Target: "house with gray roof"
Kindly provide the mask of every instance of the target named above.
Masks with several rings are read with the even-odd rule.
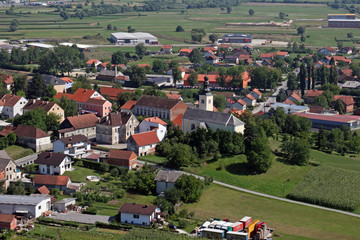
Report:
[[[156,193],[159,194],[166,191],[166,190],[171,189],[174,185],[177,179],[183,175],[183,173],[179,171],[172,171],[160,170],[154,179],[156,183]]]
[[[182,129],[184,133],[195,131],[200,127],[202,128],[211,129],[215,131],[219,129],[225,130],[233,132],[242,133],[244,132],[244,123],[232,114],[228,113],[215,112],[188,108],[182,118]]]
[[[55,90],[59,93],[59,92],[61,93],[65,92],[66,88],[66,81],[62,79],[52,75],[42,75],[42,77],[44,80],[46,86],[53,85]]]

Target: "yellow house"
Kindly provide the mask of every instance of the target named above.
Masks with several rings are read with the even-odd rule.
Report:
[[[33,110],[37,108],[41,108],[45,110],[47,114],[52,113],[53,113],[59,116],[60,117],[59,122],[62,122],[64,119],[64,111],[57,103],[45,101],[40,100],[30,99],[26,105],[24,106],[23,111],[25,114],[28,110],[29,111]]]

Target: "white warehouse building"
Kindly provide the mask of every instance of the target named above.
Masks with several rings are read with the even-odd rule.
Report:
[[[158,39],[154,36],[148,33],[140,32],[132,33],[122,32],[118,32],[116,33],[112,33],[111,36],[111,41],[116,44],[119,45],[129,44],[134,45],[140,44],[142,43],[146,45],[158,45]]]
[[[20,215],[28,217],[32,217],[36,218],[41,216],[45,212],[51,209],[51,197],[35,197],[19,195],[0,195],[0,213],[7,214],[11,214]]]

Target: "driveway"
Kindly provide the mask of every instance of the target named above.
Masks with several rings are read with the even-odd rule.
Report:
[[[98,146],[110,149],[127,149],[127,144],[125,143],[121,143],[112,145],[104,144],[99,144],[96,146]]]
[[[60,213],[53,212],[51,216],[49,216],[49,218],[58,220],[67,221],[72,221],[85,224],[95,224],[95,222],[109,223],[110,217],[108,216],[101,215],[97,215],[83,214],[74,212]]]

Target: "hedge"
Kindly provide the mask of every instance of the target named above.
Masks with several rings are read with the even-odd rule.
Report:
[[[84,168],[88,168],[90,169],[97,170],[101,169],[101,166],[105,163],[101,163],[89,160],[81,159],[74,159],[75,164],[78,161],[82,161],[83,165]],[[117,168],[119,170],[119,174],[121,175],[127,172],[127,169],[114,165],[109,164],[109,173],[112,169]]]
[[[96,222],[95,225],[96,227],[101,228],[117,230],[126,230],[124,229],[129,230],[133,228],[133,226],[132,225],[122,224],[121,223],[117,224],[111,223],[109,224],[101,222]]]
[[[71,221],[61,221],[54,219],[43,217],[38,217],[37,220],[39,223],[44,224],[57,224],[59,225],[72,227],[77,228],[79,227],[79,223]]]

